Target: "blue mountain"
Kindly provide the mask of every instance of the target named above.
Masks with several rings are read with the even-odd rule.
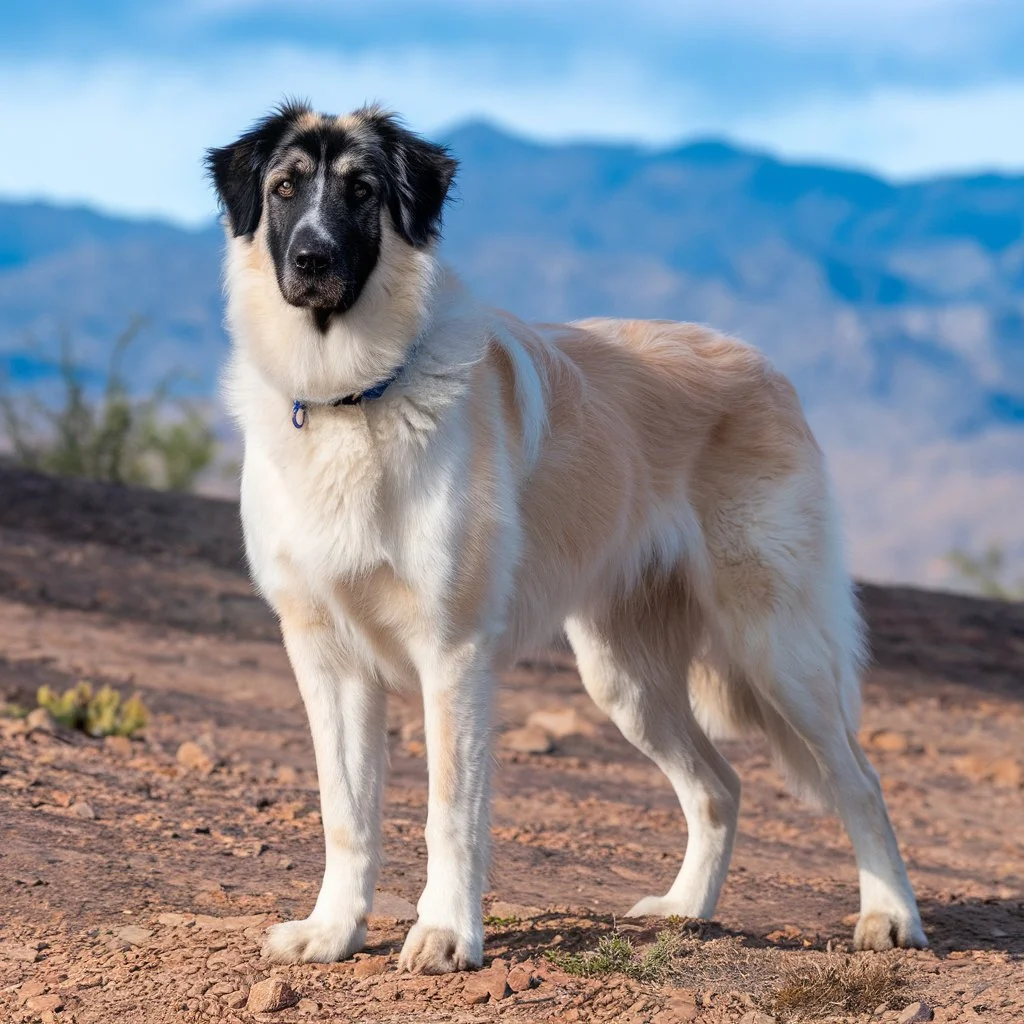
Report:
[[[483,297],[528,318],[554,320],[601,314],[700,320],[740,335],[763,348],[791,375],[810,408],[861,403],[896,410],[920,431],[961,438],[1000,425],[1024,425],[1024,177],[990,175],[898,183],[839,168],[795,164],[710,139],[666,150],[598,144],[541,145],[476,122],[457,129],[445,140],[462,163],[446,222],[443,254]],[[198,391],[210,391],[225,353],[219,268],[221,234],[216,224],[194,231],[157,221],[135,221],[41,203],[0,203],[0,366],[19,380],[43,373],[65,333],[80,358],[99,369],[118,335],[135,316],[145,324],[128,355],[132,384],[142,390],[172,370],[187,373]]]

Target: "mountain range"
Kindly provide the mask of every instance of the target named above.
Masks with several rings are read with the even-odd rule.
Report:
[[[942,582],[948,571],[941,557],[951,548],[1003,542],[1013,564],[1024,562],[1024,176],[984,175],[895,183],[848,169],[791,163],[718,141],[699,141],[668,150],[598,144],[541,145],[476,122],[456,129],[445,140],[462,165],[446,216],[442,254],[483,298],[530,319],[561,320],[593,315],[658,317],[704,321],[759,345],[793,379],[831,462],[858,570],[879,579]],[[197,230],[39,203],[0,203],[0,367],[22,384],[44,375],[63,331],[72,339],[76,356],[100,371],[114,339],[135,316],[146,322],[125,363],[133,385],[142,391],[171,371],[184,371],[196,393],[211,393],[225,350],[219,270],[222,231],[214,223]]]

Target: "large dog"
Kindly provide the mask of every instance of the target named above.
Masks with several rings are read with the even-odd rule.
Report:
[[[393,116],[372,106],[336,119],[293,104],[272,113],[231,145],[208,153],[208,165],[226,215],[228,321],[233,343],[227,392],[246,444],[240,494],[246,546],[255,582],[276,613],[308,713],[319,775],[327,860],[322,887],[310,917],[271,928],[264,952],[280,960],[330,961],[347,957],[363,945],[381,852],[380,816],[386,755],[385,701],[388,690],[421,689],[429,766],[428,878],[399,963],[409,971],[448,972],[482,963],[482,897],[488,862],[491,709],[496,671],[565,626],[588,692],[630,741],[664,771],[678,795],[689,828],[685,859],[668,893],[639,900],[631,914],[708,918],[714,912],[735,836],[741,784],[708,735],[758,726],[793,783],[841,816],[855,848],[862,887],[857,947],[924,946],[918,910],[874,772],[857,742],[862,629],[844,564],[826,470],[792,387],[755,350],[703,327],[669,322],[598,320],[538,328],[476,304],[434,254],[442,210],[457,165],[445,149],[413,135]]]

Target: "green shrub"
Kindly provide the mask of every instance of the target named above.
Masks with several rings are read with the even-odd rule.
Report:
[[[146,726],[148,719],[148,712],[140,696],[136,694],[124,701],[118,692],[106,685],[94,693],[91,684],[83,681],[59,695],[48,686],[41,686],[37,693],[37,704],[51,713],[55,720],[68,728],[80,730],[94,737],[113,735],[131,737]]]
[[[115,342],[101,396],[90,396],[82,366],[75,362],[69,338],[62,337],[60,355],[55,365],[63,391],[57,404],[44,402],[37,393],[0,393],[0,413],[17,461],[26,467],[51,473],[178,490],[191,490],[201,472],[211,464],[216,452],[216,441],[211,428],[195,406],[169,394],[175,375],[167,376],[146,399],[131,396],[120,367],[124,353],[140,331],[141,323],[135,320]]]

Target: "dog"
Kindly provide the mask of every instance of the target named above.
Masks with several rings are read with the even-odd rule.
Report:
[[[758,728],[796,788],[841,816],[859,863],[861,904],[854,945],[868,949],[926,945],[918,910],[874,771],[857,741],[864,634],[844,557],[826,468],[792,386],[753,348],[702,326],[664,321],[588,320],[562,326],[533,326],[477,303],[436,256],[442,213],[457,166],[449,151],[410,132],[396,116],[372,105],[338,118],[289,102],[206,159],[226,226],[225,286],[232,351],[225,378],[227,403],[245,438],[240,507],[253,582],[275,612],[308,715],[318,770],[326,851],[323,884],[310,916],[270,928],[263,952],[278,961],[335,961],[363,947],[379,867],[388,692],[419,689],[423,700],[429,776],[427,881],[399,959],[404,971],[439,973],[479,967],[483,953],[482,899],[488,864],[492,702],[497,672],[565,628],[587,692],[633,745],[662,769],[677,793],[689,832],[682,866],[667,894],[640,899],[629,914],[710,918],[726,874],[737,826],[740,782],[710,738]]]

